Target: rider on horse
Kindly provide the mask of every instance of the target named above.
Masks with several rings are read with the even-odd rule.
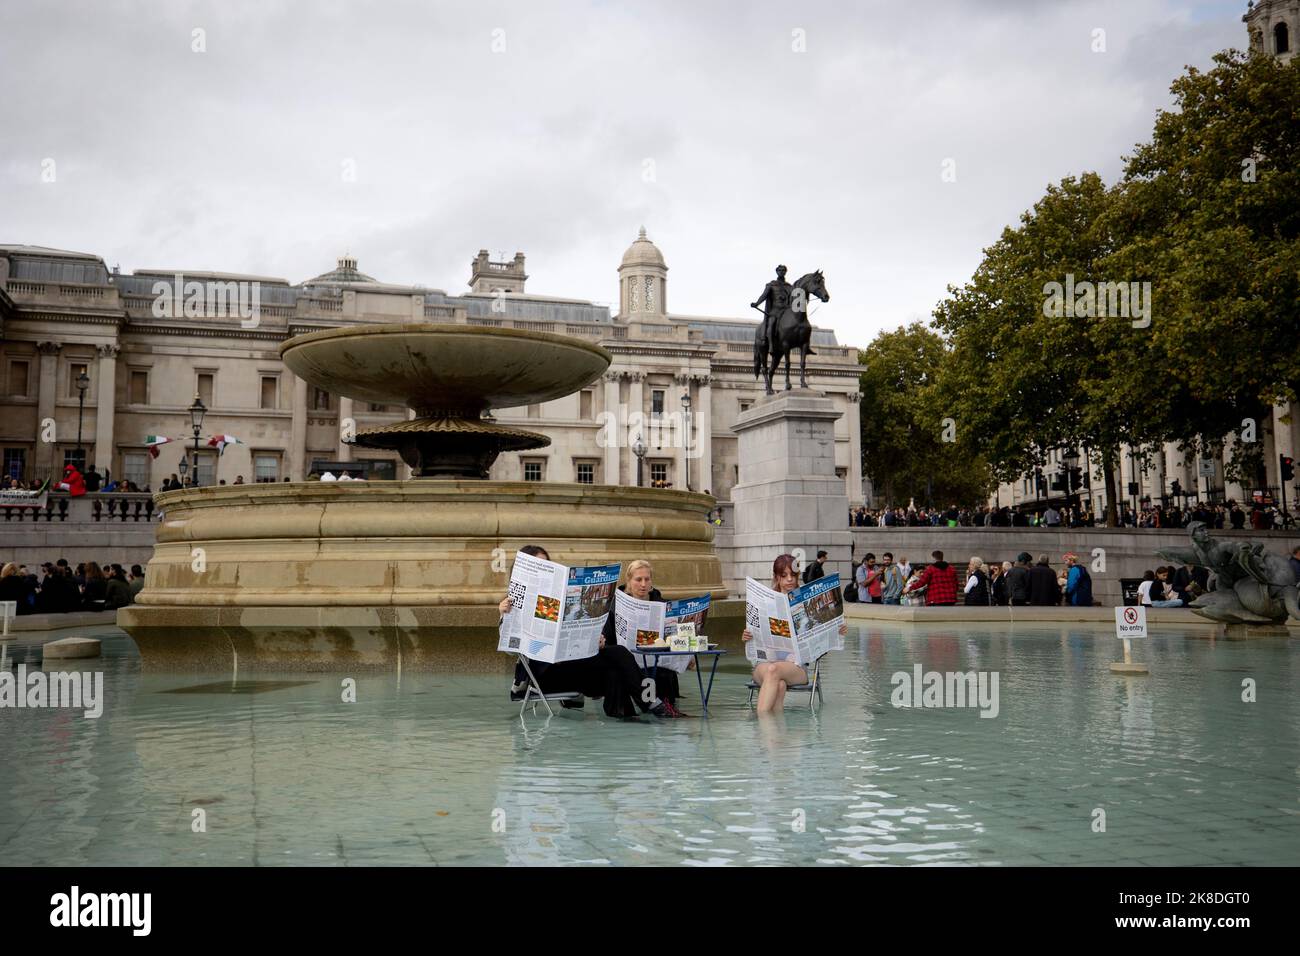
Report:
[[[788,268],[783,264],[776,266],[777,278],[767,283],[761,295],[755,302],[751,303],[751,307],[757,308],[761,303],[764,307],[764,318],[762,328],[762,341],[768,342],[773,321],[781,315],[790,303],[792,285],[784,279]]]

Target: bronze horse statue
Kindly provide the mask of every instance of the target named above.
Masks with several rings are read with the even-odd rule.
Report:
[[[782,312],[774,317],[769,326],[767,322],[760,323],[755,335],[754,352],[754,376],[765,375],[766,394],[773,395],[772,381],[783,357],[785,361],[785,390],[791,390],[791,355],[797,348],[800,352],[800,388],[807,388],[806,373],[806,357],[815,353],[810,346],[812,327],[807,316],[807,305],[810,295],[828,303],[829,297],[821,270],[801,276],[790,288],[789,303]]]

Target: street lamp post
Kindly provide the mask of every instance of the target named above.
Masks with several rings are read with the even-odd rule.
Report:
[[[643,442],[639,433],[635,437],[633,442],[632,449],[637,461],[637,470],[636,483],[638,487],[642,487],[643,481],[643,460],[647,450]]]
[[[207,409],[202,402],[200,397],[196,394],[194,402],[189,408],[192,425],[194,442],[194,460],[193,464],[194,472],[193,485],[197,487],[199,483],[198,478],[198,464],[199,444],[202,422]]]
[[[189,468],[189,461],[187,455],[183,453],[180,461],[178,465],[178,469],[181,479],[181,487],[184,488],[184,481],[187,475]]]
[[[1067,505],[1078,510],[1079,506],[1074,500],[1074,486],[1075,472],[1081,455],[1072,447],[1062,455],[1062,461],[1065,466],[1066,474]]]
[[[685,490],[690,491],[690,467],[691,405],[691,399],[688,391],[684,391],[680,399],[684,410],[684,454],[683,458],[685,471]]]
[[[85,394],[90,385],[90,378],[83,370],[74,382],[79,392],[79,407],[77,447],[74,454],[77,461],[78,470],[85,473],[85,454],[82,445],[82,434]]]

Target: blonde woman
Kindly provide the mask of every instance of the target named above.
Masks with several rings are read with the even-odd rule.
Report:
[[[34,591],[29,578],[21,574],[19,565],[13,562],[5,564],[0,573],[0,601],[14,601],[16,605],[15,614],[30,614],[33,610],[30,596]]]
[[[629,563],[626,572],[625,583],[619,585],[619,590],[624,591],[630,596],[640,600],[658,602],[664,601],[661,592],[652,585],[653,569],[649,560],[638,559]],[[665,705],[666,717],[688,717],[675,708],[679,695],[679,682],[677,673],[667,668],[655,668],[655,690]],[[612,605],[601,639],[601,647],[616,646],[615,625],[615,614]],[[642,673],[648,676],[650,668],[642,668]]]
[[[782,709],[787,688],[792,685],[807,684],[809,679],[806,669],[793,661],[761,662],[754,667],[753,681],[760,685],[757,707],[758,714],[773,713]],[[777,557],[773,564],[771,588],[786,595],[799,587],[798,576],[794,569],[794,557],[788,553]],[[748,641],[753,639],[753,634],[747,627],[742,633],[742,640]],[[845,634],[848,628],[842,622],[839,633]]]

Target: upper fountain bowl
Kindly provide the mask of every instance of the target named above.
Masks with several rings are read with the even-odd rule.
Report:
[[[574,338],[524,330],[447,324],[416,323],[340,328],[304,334],[286,341],[279,349],[283,361],[297,376],[336,395],[382,404],[402,403],[423,413],[436,409],[487,409],[540,403],[569,395],[596,379],[611,364],[612,356],[602,348]]]

